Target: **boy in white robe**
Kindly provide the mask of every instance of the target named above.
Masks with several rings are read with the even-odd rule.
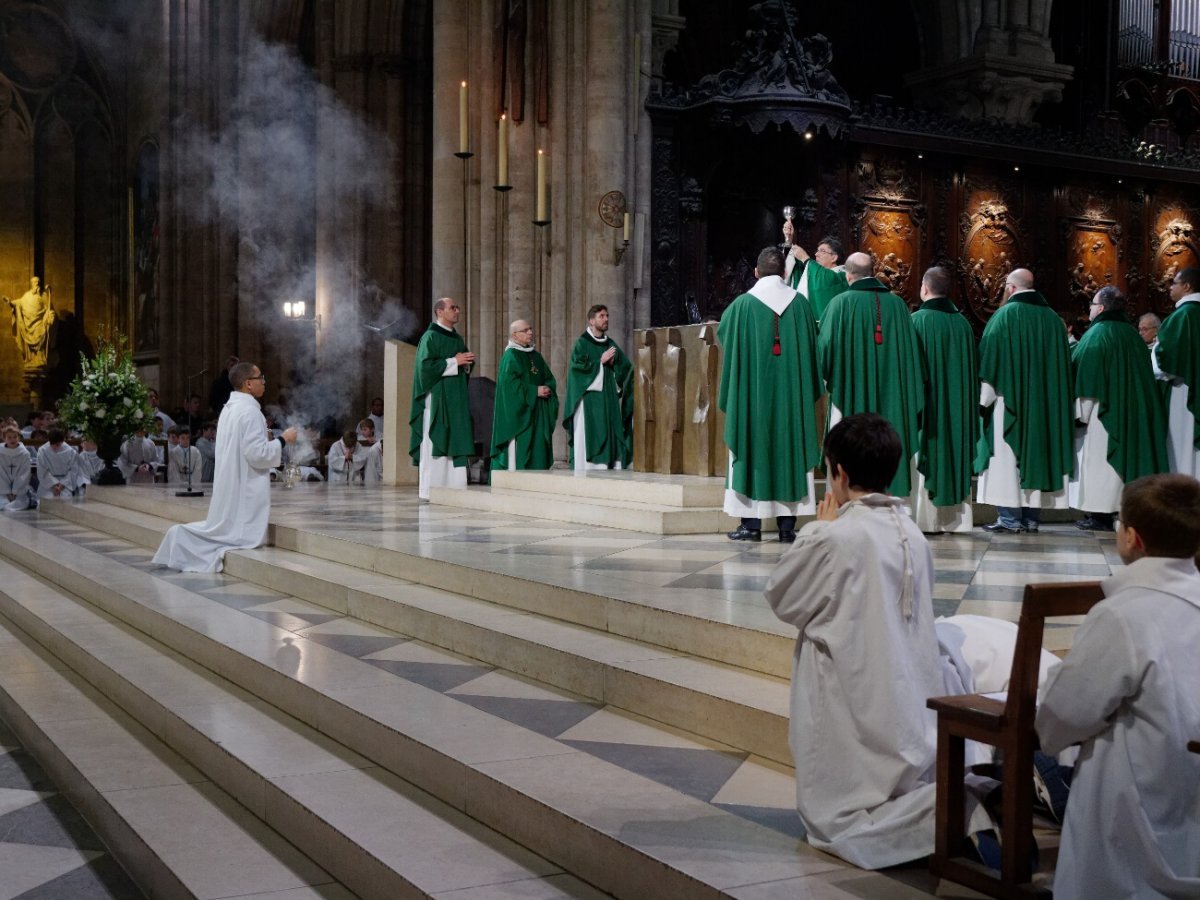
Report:
[[[36,504],[29,489],[31,470],[31,460],[28,450],[20,441],[20,429],[13,425],[4,426],[2,435],[4,443],[0,448],[0,503],[4,511],[9,512],[27,510]]]
[[[1075,743],[1083,742],[1067,805],[1054,885],[1055,900],[1106,897],[1139,898],[1200,897],[1200,755],[1188,752],[1187,741],[1200,739],[1200,669],[1195,655],[1200,643],[1200,577],[1195,560],[1200,548],[1200,482],[1188,475],[1152,475],[1132,482],[1123,491],[1116,547],[1127,568],[1102,583],[1105,598],[1087,614],[1061,667],[1050,676],[1035,719],[1043,750],[1052,754]]]
[[[289,428],[276,438],[269,436],[259,402],[265,388],[265,378],[255,364],[239,362],[230,369],[229,377],[234,389],[222,410],[218,428],[217,465],[206,521],[170,527],[152,561],[156,564],[191,572],[220,572],[226,550],[259,547],[267,537],[270,508],[270,472],[281,462],[282,444],[294,442],[298,433],[295,428]]]
[[[88,484],[94,483],[104,467],[104,461],[99,458],[96,443],[85,437],[81,442],[81,448],[77,458],[81,478]]]
[[[177,486],[185,486],[190,483],[199,483],[202,465],[202,458],[198,449],[191,446],[191,433],[185,429],[176,429],[177,433],[177,444],[169,448],[168,483]]]
[[[216,426],[211,422],[207,422],[202,426],[200,435],[195,442],[195,447],[200,452],[202,459],[201,474],[200,481],[207,483],[212,483],[215,470]]]
[[[129,438],[122,444],[120,454],[116,463],[127,483],[153,483],[158,454],[155,444],[142,430],[138,430],[133,437]]]
[[[58,428],[52,428],[49,433],[47,442],[38,449],[37,456],[38,480],[38,498],[56,498],[76,496],[83,481],[78,468],[75,449],[66,444],[64,432]]]
[[[790,742],[796,769],[797,806],[809,843],[864,868],[880,868],[928,856],[934,849],[936,721],[925,700],[947,693],[932,609],[933,559],[927,540],[905,512],[905,501],[885,493],[900,463],[901,445],[894,427],[878,414],[857,414],[842,419],[826,436],[825,457],[830,486],[818,509],[817,520],[804,526],[772,575],[764,594],[778,617],[799,629],[792,674]],[[991,822],[979,821],[970,830],[989,827]]]
[[[362,483],[367,459],[367,448],[360,445],[355,430],[347,430],[340,439],[331,446],[327,455],[328,480],[330,484],[339,484]]]

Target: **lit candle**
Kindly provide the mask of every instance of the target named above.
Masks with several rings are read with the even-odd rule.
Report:
[[[625,243],[629,243],[631,236],[631,216],[629,212],[625,212],[623,218],[623,239]]]
[[[544,151],[538,148],[537,165],[536,219],[543,222],[547,220],[546,197],[546,182],[545,159]]]
[[[466,81],[461,81],[459,103],[460,109],[459,136],[460,152],[465,153],[469,152],[468,110],[468,87]]]
[[[506,115],[502,114],[499,124],[498,151],[498,168],[497,185],[506,187],[509,183],[507,136],[508,129]]]

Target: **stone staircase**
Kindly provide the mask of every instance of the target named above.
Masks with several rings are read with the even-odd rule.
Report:
[[[115,853],[153,896],[227,896],[238,871],[279,874],[239,894],[278,892],[289,879],[321,896],[586,897],[756,897],[804,895],[830,878],[897,890],[889,876],[859,872],[798,842],[787,747],[787,686],[792,640],[784,631],[713,610],[672,609],[571,585],[569,576],[535,572],[523,579],[412,551],[309,530],[293,518],[272,524],[275,546],[227,554],[224,576],[181,575],[148,566],[149,553],[173,521],[198,519],[197,505],[143,490],[95,488],[85,503],[47,503],[34,521],[0,517],[0,623],[35,671],[0,676],[2,713],[37,752],[60,761],[51,773],[68,784]],[[411,639],[412,649],[506,679],[522,691],[589,715],[596,709],[636,724],[640,743],[734,766],[742,778],[758,777],[761,806],[709,796],[688,781],[694,771],[632,770],[595,743],[478,709],[453,693],[395,675],[410,663],[388,664],[343,650],[350,633],[385,645]],[[251,590],[263,598],[300,598],[311,614],[247,613],[237,606]],[[132,790],[107,784],[104,762],[142,759]],[[63,721],[93,720],[104,737],[102,761],[85,728],[65,735]],[[936,887],[927,876],[902,888],[917,897]],[[682,492],[682,503],[705,499]]]

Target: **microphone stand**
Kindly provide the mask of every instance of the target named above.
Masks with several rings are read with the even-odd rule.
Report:
[[[190,450],[192,449],[189,445],[187,456],[187,464],[186,468],[187,482],[186,490],[176,492],[174,496],[181,497],[200,497],[204,495],[202,490],[193,490],[192,483],[192,471],[194,467],[191,463],[191,458]]]

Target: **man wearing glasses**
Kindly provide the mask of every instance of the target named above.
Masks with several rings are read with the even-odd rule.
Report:
[[[152,562],[185,572],[221,572],[225,552],[230,549],[247,549],[261,546],[266,540],[270,507],[270,471],[281,464],[283,444],[293,442],[297,435],[295,427],[289,427],[277,439],[270,436],[260,404],[267,380],[257,366],[248,362],[239,362],[228,371],[233,390],[220,414],[217,431],[213,488],[207,518],[201,522],[171,526]]]
[[[818,324],[832,298],[850,288],[843,269],[838,264],[843,254],[841,243],[833,236],[827,236],[821,240],[812,256],[800,245],[793,245],[787,259],[785,280],[788,285],[806,298]],[[791,243],[794,231],[791,221],[785,220],[784,235],[787,242]]]
[[[1171,384],[1168,399],[1168,461],[1172,472],[1200,476],[1200,355],[1200,268],[1190,267],[1177,272],[1168,290],[1176,308],[1163,321],[1158,333],[1158,342],[1154,355],[1155,375]]]
[[[558,411],[556,381],[543,357],[534,347],[534,331],[526,320],[515,320],[510,327],[510,339],[500,362],[497,378],[492,437],[492,468],[504,470],[550,469],[554,464],[553,437]]]
[[[434,320],[420,339],[415,364],[410,422],[410,457],[419,470],[419,499],[429,501],[432,486],[466,489],[468,457],[474,453],[474,435],[468,396],[468,379],[475,357],[455,328],[461,315],[461,309],[453,299],[444,296],[434,304]]]
[[[1033,273],[1021,267],[1010,272],[1004,286],[1005,302],[988,321],[980,342],[980,406],[984,408],[983,429],[974,467],[980,472],[976,501],[998,507],[998,519],[982,528],[992,534],[1037,533],[1043,508],[1065,509],[1068,505],[1067,485],[1074,468],[1070,359],[1066,329],[1062,320],[1035,288]]]

